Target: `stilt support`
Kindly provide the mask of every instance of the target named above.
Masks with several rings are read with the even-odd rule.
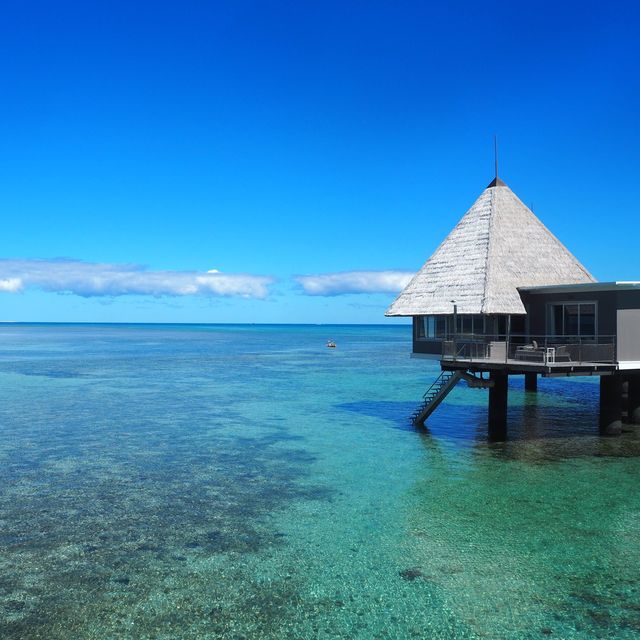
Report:
[[[622,379],[620,374],[613,374],[611,375],[603,375],[600,379],[600,435],[620,435],[622,428]]]
[[[507,417],[508,395],[508,374],[500,372],[491,372],[490,379],[494,384],[489,390],[488,432],[490,440],[499,441],[506,440],[507,434]]]
[[[628,376],[628,423],[633,424],[640,425],[640,374],[636,373]]]
[[[530,373],[525,373],[525,391],[529,391],[533,392],[537,391],[537,373],[532,372]]]

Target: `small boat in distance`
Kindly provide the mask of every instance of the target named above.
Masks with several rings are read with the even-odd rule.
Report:
[[[335,341],[331,340],[328,340],[326,344],[326,347],[331,348],[336,348],[336,344]]]

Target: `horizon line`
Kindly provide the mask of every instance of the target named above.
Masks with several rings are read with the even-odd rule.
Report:
[[[281,322],[267,323],[245,322],[133,322],[121,321],[115,322],[93,321],[20,321],[0,320],[0,326],[5,325],[13,326],[18,325],[121,325],[160,326],[173,325],[196,326],[309,326],[408,326],[412,323],[406,322],[368,323],[331,323]]]

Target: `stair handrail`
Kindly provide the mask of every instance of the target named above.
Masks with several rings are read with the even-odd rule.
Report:
[[[428,417],[455,385],[460,378],[460,372],[448,371],[444,370],[440,374],[427,390],[423,396],[423,400],[411,416],[412,423],[417,426],[423,426],[425,420]],[[428,397],[430,393],[432,397]]]
[[[446,371],[442,371],[438,377],[427,390],[423,395],[423,400],[427,400],[427,397],[434,387],[436,387],[445,376],[447,374],[452,375],[452,372]],[[444,381],[443,379],[443,383],[444,385]]]

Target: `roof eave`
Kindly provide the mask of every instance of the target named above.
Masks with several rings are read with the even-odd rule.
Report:
[[[528,293],[540,294],[547,293],[564,293],[586,291],[601,291],[636,290],[640,289],[640,281],[618,281],[616,282],[600,282],[572,283],[552,285],[545,285],[526,287],[520,287],[519,290]]]

